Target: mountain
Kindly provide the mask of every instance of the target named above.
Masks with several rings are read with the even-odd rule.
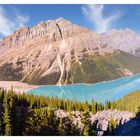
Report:
[[[114,47],[115,42],[114,44],[109,43],[109,37],[112,38],[109,32],[103,35],[95,33],[83,27],[74,24],[69,21],[61,18],[54,20],[44,21],[33,27],[31,29],[27,27],[23,27],[12,34],[0,40],[0,80],[7,81],[21,81],[34,84],[59,84],[86,83],[95,83],[97,82],[115,79],[120,77],[132,75],[140,72],[140,58],[132,54],[127,51],[122,50],[117,47]]]
[[[130,29],[127,28],[123,30],[122,29],[118,30],[114,29],[111,31],[107,33],[103,34],[101,34],[101,41],[103,45],[106,45],[111,46],[117,49],[120,49],[122,51],[135,55],[140,57],[140,37],[137,33]]]

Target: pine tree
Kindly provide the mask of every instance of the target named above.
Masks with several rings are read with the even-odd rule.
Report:
[[[16,129],[17,121],[18,121],[16,117],[17,111],[16,113],[15,102],[16,102],[14,98],[13,90],[10,90],[8,95],[9,97],[9,111],[11,118],[10,116],[11,120],[11,124],[13,135],[15,135],[17,133],[18,129],[17,127]]]
[[[116,107],[116,103],[114,102],[110,102],[110,107],[111,109],[115,109]],[[121,110],[121,108],[118,109]]]
[[[54,135],[56,130],[56,118],[54,112],[55,111],[51,108],[48,108],[47,111],[47,118],[49,131],[50,135]]]
[[[89,105],[87,99],[84,106],[84,112],[89,112],[90,110]]]
[[[72,107],[70,101],[68,99],[67,104],[67,111],[70,112],[72,111]]]
[[[63,120],[61,116],[60,118],[58,127],[58,131],[60,136],[64,136],[65,135],[65,131],[63,125]]]
[[[91,123],[90,121],[89,128],[89,135],[91,136],[95,136],[96,132],[95,133],[94,127]]]
[[[0,137],[2,134],[2,108],[0,106]]]
[[[71,128],[70,131],[70,135],[75,136],[79,136],[80,135],[80,131],[78,127],[71,122],[70,127]]]
[[[83,133],[84,136],[89,136],[89,127],[87,126],[85,126]]]
[[[3,135],[3,107],[2,104],[3,106],[4,93],[5,91],[1,89],[0,90],[0,136]]]
[[[46,120],[47,116],[47,110],[48,109],[44,108],[37,109],[36,108],[30,111],[25,123],[26,123],[25,126],[26,127],[24,131],[23,135],[40,135],[38,134],[43,135],[48,134],[49,130],[48,132],[48,124],[46,122],[47,118]]]
[[[139,105],[138,110],[136,114],[136,118],[140,120],[140,107]]]
[[[89,112],[83,112],[82,122],[85,126],[86,125],[89,123],[87,118],[89,118],[90,117]]]
[[[16,121],[16,127],[17,129],[15,131],[15,135],[20,136],[22,135],[24,130],[26,126],[26,120],[28,117],[28,108],[26,108],[22,106],[21,108],[20,106],[20,110],[18,107],[18,110],[16,114],[16,119],[17,123]]]
[[[111,107],[109,107],[109,102],[107,100],[105,103],[105,108],[104,106],[105,110],[107,110]]]
[[[8,105],[7,96],[8,95],[5,95],[3,103],[4,110],[3,119],[4,124],[5,128],[5,134],[3,135],[7,136],[11,136],[12,134],[12,129],[11,124],[10,113]]]
[[[112,115],[111,114],[109,125],[109,130],[111,135],[115,135],[115,130],[117,126],[117,122],[115,121],[114,120]]]
[[[80,135],[80,131],[78,127],[76,127],[78,126],[74,124],[72,120],[72,117],[73,116],[69,115],[66,121],[65,126],[66,130],[65,128],[65,132],[67,136],[76,136]]]
[[[102,111],[103,107],[101,103],[97,104],[97,111]]]
[[[96,114],[97,110],[96,104],[92,98],[92,107],[91,111],[92,109],[92,114]]]

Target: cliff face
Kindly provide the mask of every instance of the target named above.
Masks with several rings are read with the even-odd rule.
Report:
[[[138,64],[139,58],[128,54],[123,54],[117,47],[113,47],[110,45],[106,45],[102,40],[101,35],[95,33],[85,28],[76,25],[60,17],[59,19],[42,22],[30,29],[26,27],[20,29],[11,35],[4,38],[0,42],[0,80],[14,80],[37,84],[59,84],[82,83],[93,83],[106,80],[111,80],[120,77],[128,75],[124,71],[128,70],[131,75],[139,72],[140,64]],[[133,63],[131,67],[123,62],[127,60],[129,64],[129,57],[131,57],[131,63]],[[123,57],[126,56],[123,60],[119,60],[119,56]],[[111,73],[111,75],[108,74]]]

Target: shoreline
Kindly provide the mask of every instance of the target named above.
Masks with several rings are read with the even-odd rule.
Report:
[[[51,86],[49,85],[33,85],[26,83],[18,81],[0,81],[0,88],[5,88],[3,89],[10,90],[12,87],[14,91],[17,92],[21,93],[26,92],[32,89],[32,88],[36,88],[44,86]],[[95,85],[102,84],[108,82],[106,83],[114,82],[121,79],[130,78],[134,76],[136,76],[140,75],[140,73],[136,74],[132,76],[127,76],[119,78],[112,80],[99,82],[91,84],[82,83],[68,84],[64,85],[60,85],[56,84],[57,85],[50,85],[53,86],[60,86],[58,87],[72,85],[74,86],[75,85],[80,85],[78,84],[85,85]]]
[[[0,88],[4,88],[6,90],[11,90],[9,89],[13,88],[13,91],[21,93],[27,92],[29,90],[33,88],[36,88],[40,85],[32,85],[18,81],[0,81]]]
[[[73,86],[80,85],[88,85],[86,86],[95,85],[107,83],[118,81],[118,80],[130,78],[140,75],[140,73],[136,73],[138,74],[135,74],[131,76],[124,76],[116,79],[104,81],[99,82],[95,83],[76,83],[68,84],[60,85],[62,84],[50,85],[39,85],[36,87],[35,88],[41,87],[44,86],[59,86],[57,87],[65,86],[69,86],[69,85]]]

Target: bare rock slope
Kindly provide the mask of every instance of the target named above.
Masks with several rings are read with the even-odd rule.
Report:
[[[90,112],[88,117],[85,119],[89,120],[93,127],[93,128],[98,136],[107,135],[112,135],[109,130],[111,123],[111,118],[112,116],[113,120],[116,124],[116,128],[114,130],[114,135],[118,136],[129,135],[136,135],[132,133],[136,130],[134,129],[139,126],[140,121],[134,118],[134,114],[127,111],[109,110],[103,110],[98,112],[94,115]],[[74,124],[78,127],[83,131],[85,127],[85,124],[82,123],[82,120],[84,117],[83,113],[78,111],[74,111],[72,112],[71,113],[72,119]],[[56,109],[55,114],[58,117],[67,118],[69,114],[69,113],[63,110],[57,110]],[[139,135],[140,135],[140,132],[136,134]]]

